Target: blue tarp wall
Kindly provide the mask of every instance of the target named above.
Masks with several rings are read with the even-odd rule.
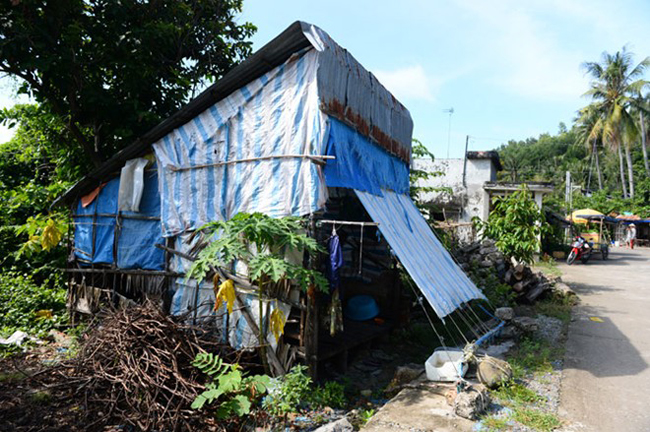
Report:
[[[327,155],[336,156],[335,160],[327,163],[324,169],[325,180],[327,187],[342,187],[354,189],[382,196],[381,189],[391,190],[397,193],[404,194],[409,193],[409,166],[404,162],[390,154],[350,127],[338,120],[329,116],[329,135],[327,145]]]
[[[113,249],[116,235],[118,235],[117,248],[117,268],[127,269],[164,270],[164,252],[153,245],[164,243],[160,221],[160,197],[156,170],[145,171],[143,193],[139,212],[122,212],[119,216],[121,229],[117,225],[117,209],[119,185],[120,179],[116,178],[107,182],[93,202],[84,209],[79,199],[74,217],[75,229],[75,255],[82,262],[89,264],[115,264]],[[135,219],[134,217],[152,217],[156,220]],[[93,249],[93,228],[95,232],[95,240]]]

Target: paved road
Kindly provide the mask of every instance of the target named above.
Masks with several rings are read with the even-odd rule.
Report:
[[[607,262],[596,258],[585,265],[579,263],[572,266],[561,265],[563,280],[573,286],[582,303],[574,310],[574,318],[569,329],[562,386],[560,413],[572,420],[582,423],[587,431],[617,432],[646,432],[650,430],[650,249],[636,249],[632,251],[614,247]],[[594,322],[591,317],[599,318],[604,322]]]

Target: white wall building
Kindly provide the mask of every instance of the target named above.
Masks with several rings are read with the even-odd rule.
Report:
[[[419,182],[419,186],[425,187],[446,188],[448,190],[422,193],[420,197],[429,209],[431,217],[437,220],[446,222],[447,226],[453,227],[460,241],[471,241],[475,234],[470,223],[475,216],[486,221],[491,209],[490,205],[492,197],[511,193],[521,187],[521,183],[505,183],[497,182],[497,174],[502,168],[497,151],[468,151],[465,159],[438,159],[433,162],[429,159],[417,159],[413,161],[414,168],[430,172],[438,172],[440,175]],[[553,185],[549,183],[526,183],[540,209],[542,208],[542,199],[544,195],[553,191]]]

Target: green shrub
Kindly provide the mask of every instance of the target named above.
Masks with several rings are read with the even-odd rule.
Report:
[[[306,374],[307,366],[297,365],[292,368],[290,372],[280,379],[276,380],[276,385],[271,387],[270,393],[268,397],[264,399],[263,406],[270,414],[278,416],[297,411],[301,405],[308,405],[312,389],[312,380],[310,376]]]
[[[64,288],[47,288],[47,283],[42,286],[37,286],[30,276],[21,274],[17,272],[7,272],[0,275],[0,335],[6,337],[18,329],[34,335],[42,335],[48,331],[64,324],[67,320],[66,309],[66,292]]]
[[[344,385],[335,381],[328,381],[322,386],[320,386],[315,389],[311,398],[311,404],[316,407],[322,407],[343,408],[347,405],[347,400],[345,394],[345,389]]]
[[[246,376],[240,369],[239,364],[229,364],[222,361],[218,356],[211,353],[198,353],[192,364],[203,373],[209,376],[210,380],[205,386],[206,390],[197,396],[191,406],[194,409],[201,409],[206,405],[216,404],[216,417],[220,419],[227,419],[234,416],[240,417],[249,414],[253,401],[257,398],[266,393],[270,382],[270,377],[263,375]]]

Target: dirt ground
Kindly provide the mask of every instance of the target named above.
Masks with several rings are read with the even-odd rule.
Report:
[[[648,366],[650,359],[650,248],[631,249],[613,248],[608,261],[602,261],[598,256],[586,264],[560,265],[564,281],[572,285],[582,302],[574,310],[568,336],[561,394],[560,414],[583,425],[583,430],[608,432],[615,431],[637,432],[650,431],[650,370]]]

